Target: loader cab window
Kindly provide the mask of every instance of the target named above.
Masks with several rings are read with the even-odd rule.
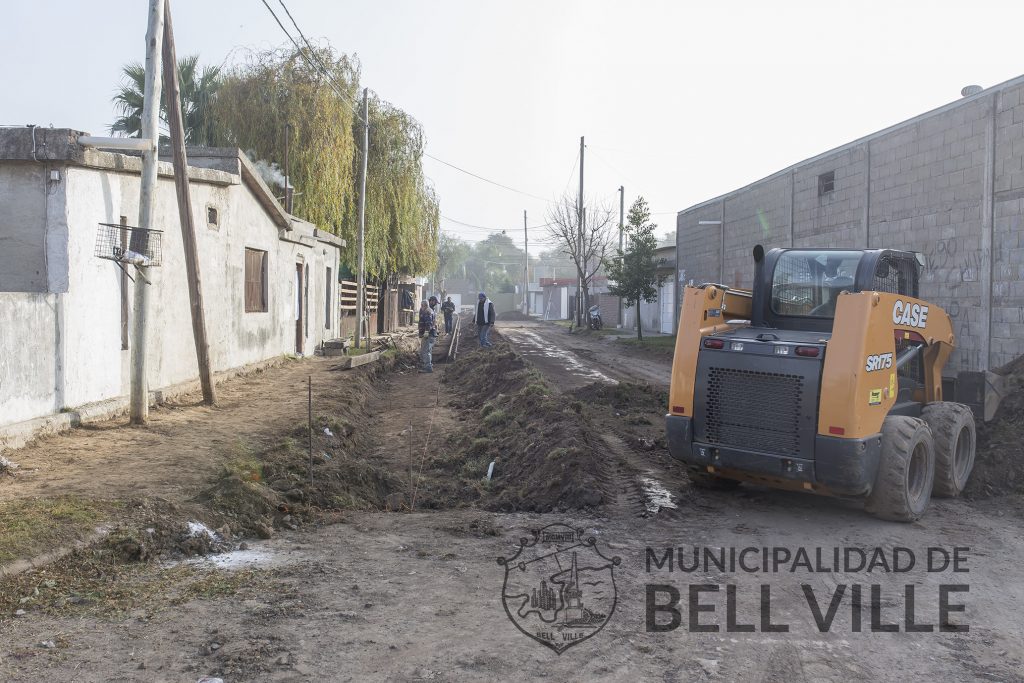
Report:
[[[850,251],[801,251],[786,251],[779,257],[773,273],[771,289],[771,309],[776,315],[821,318],[833,318],[838,298],[842,291],[854,291],[856,270],[863,253]]]

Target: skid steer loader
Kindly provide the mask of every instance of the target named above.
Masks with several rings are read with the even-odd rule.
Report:
[[[963,489],[974,465],[976,438],[974,416],[967,406],[942,400],[942,369],[955,344],[950,318],[941,308],[918,298],[920,264],[915,253],[894,250],[772,249],[767,254],[759,244],[754,250],[755,274],[751,291],[714,284],[685,287],[673,365],[666,427],[670,454],[688,465],[696,485],[728,489],[743,481],[834,496],[864,498],[868,512],[887,520],[914,521],[924,513],[932,495],[957,496]]]

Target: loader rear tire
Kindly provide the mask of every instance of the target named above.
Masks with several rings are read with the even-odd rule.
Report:
[[[977,440],[974,416],[970,409],[962,404],[951,402],[934,402],[923,407],[922,417],[928,423],[933,436],[935,448],[935,477],[933,489],[933,495],[940,497],[956,497],[964,490],[974,466]]]
[[[874,486],[866,502],[866,510],[876,517],[891,521],[914,522],[923,514],[929,503],[935,477],[935,449],[930,428],[924,420],[906,416],[890,416],[883,421],[880,463]]]

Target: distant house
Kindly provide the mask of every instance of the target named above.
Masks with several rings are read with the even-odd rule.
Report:
[[[678,313],[677,288],[675,280],[676,272],[676,247],[672,245],[659,247],[655,252],[654,260],[657,264],[657,273],[664,276],[663,282],[659,287],[656,301],[651,303],[643,302],[636,306],[624,310],[624,329],[635,329],[638,314],[643,332],[652,333],[675,334],[678,323]]]
[[[128,393],[133,288],[141,285],[128,278],[135,270],[95,256],[100,225],[137,223],[141,158],[78,145],[79,132],[66,129],[0,128],[0,321],[0,446],[46,422],[46,417],[69,411],[87,413],[90,406],[124,404]],[[213,370],[222,371],[253,365],[284,354],[311,354],[324,339],[336,336],[338,321],[337,269],[343,241],[285,213],[244,154],[236,149],[189,149],[189,173]],[[167,393],[198,378],[172,165],[160,162],[154,225],[162,231],[162,266],[150,268],[152,285],[148,358],[150,388]]]

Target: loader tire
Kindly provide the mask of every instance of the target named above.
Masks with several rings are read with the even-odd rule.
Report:
[[[913,522],[923,514],[930,500],[935,474],[935,449],[930,428],[924,420],[906,416],[890,416],[885,419],[882,430],[880,463],[874,486],[866,502],[866,510],[874,516],[890,521]]]
[[[699,471],[690,471],[688,475],[692,483],[695,487],[707,490],[728,491],[732,491],[739,487],[740,482],[736,480],[725,478],[705,472]]]
[[[923,407],[922,417],[928,424],[932,433],[935,447],[935,476],[932,494],[941,497],[956,497],[964,490],[974,466],[977,440],[974,416],[970,409],[962,404],[951,402],[934,402]]]

